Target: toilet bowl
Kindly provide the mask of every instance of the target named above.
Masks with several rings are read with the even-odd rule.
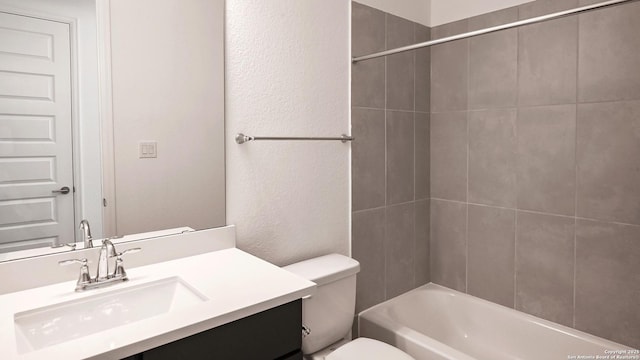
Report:
[[[356,275],[359,271],[359,263],[355,260],[339,254],[331,254],[307,260],[284,267],[287,270],[316,283],[318,288],[312,297],[303,299],[302,309],[303,313],[302,317],[303,325],[307,331],[302,340],[302,350],[306,360],[416,360],[404,352],[392,346],[377,340],[366,338],[358,338],[352,341],[348,338],[355,313],[356,281]]]
[[[379,360],[415,360],[415,359],[397,348],[377,340],[361,337],[347,343],[348,344],[343,345],[325,357],[325,360],[351,360],[356,359]]]

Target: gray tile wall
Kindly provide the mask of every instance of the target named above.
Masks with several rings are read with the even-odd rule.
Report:
[[[640,344],[640,160],[640,20],[640,3],[630,4],[432,47],[431,52],[431,115],[430,130],[431,242],[430,247],[431,277],[433,281],[497,303],[638,348]],[[431,29],[435,38],[597,2],[592,0],[541,0]]]
[[[352,143],[352,186],[353,206],[352,247],[353,257],[360,262],[362,270],[358,273],[356,311],[358,312],[430,281],[429,264],[430,184],[430,142],[430,49],[424,49],[358,63],[352,66],[352,133],[356,140]],[[430,29],[412,22],[354,2],[352,17],[352,52],[354,56],[366,54],[430,39]]]

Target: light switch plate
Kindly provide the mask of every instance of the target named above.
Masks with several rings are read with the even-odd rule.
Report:
[[[157,142],[140,142],[139,145],[139,158],[157,158]]]

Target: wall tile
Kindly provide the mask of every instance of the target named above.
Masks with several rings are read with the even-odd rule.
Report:
[[[386,37],[387,41],[386,45],[386,49],[391,49],[412,44],[415,36],[414,23],[406,19],[396,16],[390,14],[386,14],[387,30]]]
[[[357,140],[352,143],[352,182],[353,210],[356,211],[385,205],[385,111],[379,110],[352,108],[352,134]]]
[[[638,35],[640,31],[640,3],[631,3],[606,9],[591,12],[580,15],[579,35],[579,100],[585,102],[617,100],[640,99],[640,50],[640,39]]]
[[[575,104],[543,107],[523,108],[519,110],[517,126],[518,138],[518,208],[565,215],[575,215],[575,149],[576,113]]]
[[[378,108],[382,109],[385,105],[385,58],[381,58],[353,64],[352,68],[352,105],[356,106]],[[353,2],[352,15],[352,53],[355,55],[361,55],[384,50],[386,45],[385,28],[385,13],[367,6]]]
[[[352,66],[352,132],[357,139],[352,145],[353,223],[353,256],[364,265],[358,278],[357,301],[357,312],[429,281],[430,277],[429,237],[430,233],[430,84],[430,49],[416,51],[358,63]],[[410,44],[417,40],[430,39],[430,29],[410,21],[363,6],[354,4],[352,54],[359,55]]]
[[[469,109],[484,109],[513,106],[517,105],[517,67],[518,45],[518,29],[510,29],[469,39],[469,74],[468,97]],[[505,10],[494,12],[469,19],[469,27],[470,31],[516,21],[518,17],[517,8],[510,8]]]
[[[573,319],[574,253],[574,219],[570,218],[522,212],[519,211],[517,217],[516,264],[516,309],[552,321],[572,327]]]
[[[415,201],[415,236],[414,265],[415,281],[414,286],[417,287],[430,282],[430,270],[429,247],[430,212],[430,201],[428,200]]]
[[[424,48],[415,50],[415,111],[430,112],[430,87],[431,77],[430,48]],[[415,32],[415,43],[429,41],[431,37],[431,29],[419,24],[414,24]]]
[[[502,109],[497,110],[471,111],[469,117],[469,202],[515,208],[517,191],[516,186],[516,109]]]
[[[384,208],[353,213],[352,218],[352,252],[353,258],[360,262],[361,269],[357,276],[356,303],[356,313],[368,308],[385,300],[385,211]]]
[[[466,291],[466,230],[467,204],[437,200],[431,199],[431,206],[430,260],[431,264],[431,280],[435,283],[457,290],[464,292]]]
[[[437,198],[451,200],[466,201],[467,183],[467,112],[452,112],[450,113],[435,113],[431,115],[430,149],[431,179],[430,184],[432,198]]]
[[[363,55],[369,53],[381,51],[385,50],[386,43],[385,32],[385,26],[386,16],[384,12],[378,10],[352,1],[352,51],[354,55]]]
[[[514,291],[515,283],[514,279],[515,243],[515,210],[496,208],[484,206],[469,205],[468,214],[468,293],[508,307],[514,308]]]
[[[538,0],[530,2],[518,6],[519,14],[519,19],[526,19],[538,16],[546,15],[552,13],[570,9],[574,8],[578,6],[578,0]]]
[[[640,101],[584,104],[578,106],[578,215],[582,217],[636,224],[640,223]]]
[[[386,109],[413,111],[414,107],[414,102],[415,90],[414,86],[415,60],[413,51],[392,55],[387,57],[387,68]]]
[[[576,263],[576,302],[575,325],[577,329],[608,338],[620,343],[636,348],[640,348],[640,313],[637,308],[640,303],[640,268],[637,263],[640,258],[640,227],[582,220],[578,220],[577,226]]]
[[[579,6],[582,6],[594,4],[602,2],[601,0],[579,0]]]
[[[468,31],[473,31],[508,23],[513,22],[518,20],[518,7],[511,7],[504,9],[472,17],[468,19]],[[506,32],[511,32],[507,30]]]
[[[384,57],[356,63],[352,65],[352,106],[375,108],[380,109],[384,109],[385,105],[385,67],[386,61]]]
[[[432,68],[439,70],[431,73],[431,112],[458,111],[467,109],[468,59],[468,40],[459,40],[451,43],[438,45],[431,47],[431,60]],[[467,21],[465,20],[432,28],[432,37],[435,39],[459,33],[465,32],[467,28]]]
[[[414,110],[414,101],[415,87],[414,83],[415,67],[415,56],[413,51],[392,55],[387,57],[387,80],[386,95],[387,101],[386,108],[392,110]],[[390,49],[411,44],[414,42],[414,25],[411,21],[395,16],[387,14],[387,49]]]
[[[520,106],[575,103],[577,90],[576,80],[577,76],[577,41],[578,21],[576,17],[565,18],[519,28],[518,51],[518,93]]]
[[[414,132],[415,144],[415,199],[426,199],[430,197],[430,158],[429,154],[430,150],[430,115],[427,113],[415,113],[415,128]]]
[[[415,212],[414,203],[386,207],[386,236],[385,240],[386,256],[386,298],[389,299],[410,290],[414,288],[414,260],[415,238]]]
[[[640,22],[640,2],[624,5],[433,47],[431,67],[431,203],[430,256],[432,281],[509,306],[520,310],[631,346],[640,347],[640,319],[636,308],[640,301],[640,273],[637,264],[640,246],[640,220],[640,155],[640,109]],[[434,39],[512,21],[516,17],[524,19],[594,3],[600,0],[537,0],[512,8],[437,27],[430,32]],[[515,121],[512,114],[510,108],[517,108]],[[605,223],[580,218],[599,219]],[[467,264],[458,262],[466,256]]]
[[[387,205],[395,204],[413,200],[414,196],[414,117],[412,112],[387,111]]]
[[[461,20],[449,23],[434,27],[431,29],[432,37],[433,39],[437,39],[455,35],[462,33],[467,32],[468,28],[468,19]]]

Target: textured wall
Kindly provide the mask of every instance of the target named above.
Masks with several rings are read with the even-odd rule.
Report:
[[[362,263],[358,279],[356,311],[360,311],[429,281],[429,257],[428,253],[429,215],[429,49],[404,53],[358,63],[352,66],[352,128],[356,140],[353,144],[352,166],[353,188],[353,228],[352,245],[353,257]],[[352,50],[354,54],[363,54],[429,40],[429,28],[357,3],[353,3]]]
[[[271,1],[251,0],[247,1],[228,1],[226,15],[226,105],[227,223],[237,225],[237,244],[239,248],[279,265],[284,265],[308,258],[334,252],[349,254],[350,195],[349,168],[350,145],[339,142],[259,142],[237,145],[233,140],[236,133],[267,136],[336,136],[349,132],[349,72],[350,56],[349,43],[350,3],[342,0],[283,0]]]
[[[432,281],[544,318],[635,347],[640,347],[640,269],[637,265],[640,254],[640,158],[640,66],[640,4],[634,3],[613,8],[432,47],[431,118],[431,273]],[[434,38],[513,21],[586,4],[583,0],[539,1],[431,29]]]

